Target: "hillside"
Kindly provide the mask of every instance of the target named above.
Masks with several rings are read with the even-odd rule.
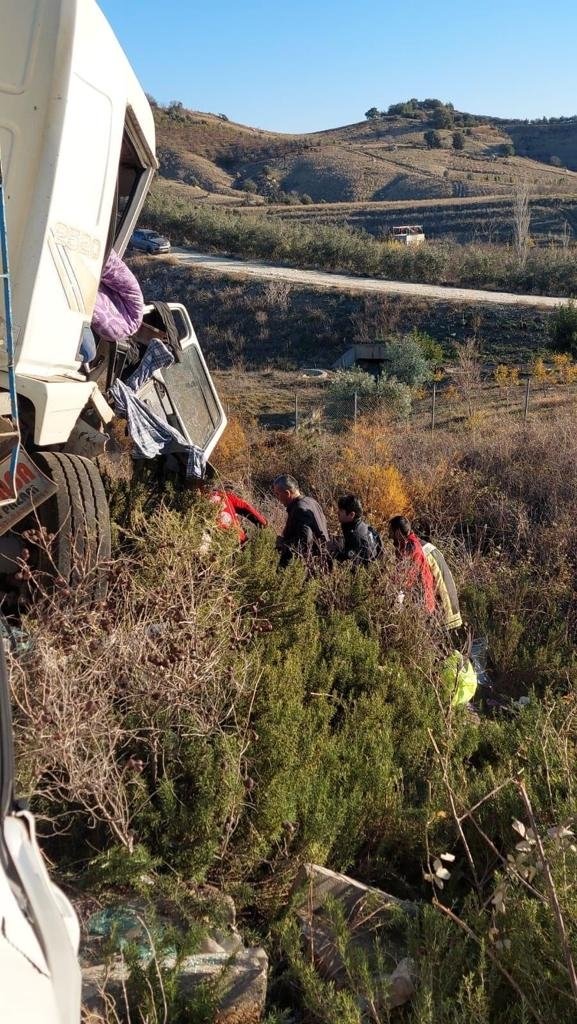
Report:
[[[522,179],[536,196],[577,195],[577,174],[567,168],[577,168],[577,124],[571,121],[558,124],[530,124],[483,119],[455,114],[457,124],[437,131],[439,148],[429,148],[425,136],[435,123],[428,111],[411,116],[384,116],[335,129],[303,135],[289,135],[265,131],[228,121],[221,115],[194,112],[172,105],[169,109],[155,108],[161,175],[168,180],[193,187],[192,201],[230,202],[242,195],[242,203],[283,202],[332,203],[355,202],[392,202],[510,196]],[[454,130],[459,133],[461,149],[453,148]],[[553,166],[551,156],[567,166]]]
[[[345,225],[357,230],[363,230],[377,237],[384,237],[394,224],[417,222],[422,225],[427,238],[432,240],[448,236],[460,242],[509,242],[512,229],[512,203],[509,195],[448,199],[427,199],[408,201],[343,203],[300,205],[267,204],[264,210],[267,216],[291,222],[314,222],[318,224]],[[531,235],[536,239],[562,238],[564,231],[574,235],[577,228],[577,195],[537,196],[530,200],[531,216]]]

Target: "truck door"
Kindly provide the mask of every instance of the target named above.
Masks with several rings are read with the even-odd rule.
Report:
[[[139,393],[140,398],[171,425],[179,429],[189,442],[202,450],[204,457],[208,459],[226,427],[226,416],[204,358],[187,310],[182,304],[168,303],[177,325],[180,351],[180,360],[157,372]]]

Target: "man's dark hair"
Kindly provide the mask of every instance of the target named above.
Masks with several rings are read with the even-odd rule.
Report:
[[[300,489],[297,480],[292,476],[283,474],[276,477],[273,481],[273,486],[277,486],[283,490],[286,490],[292,493],[297,493]]]
[[[411,525],[409,520],[405,516],[399,515],[395,515],[389,521],[389,528],[393,531],[400,531],[406,538],[411,532]]]
[[[349,514],[354,512],[358,518],[361,518],[363,514],[363,508],[359,498],[352,494],[347,494],[342,496],[338,500],[338,508],[343,511]]]

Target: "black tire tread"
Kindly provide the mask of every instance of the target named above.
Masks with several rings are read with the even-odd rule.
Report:
[[[89,572],[90,576],[89,596],[92,601],[102,600],[106,596],[107,582],[106,568],[101,564],[110,558],[111,542],[109,509],[102,480],[97,469],[91,461],[80,456],[57,452],[35,453],[34,457],[39,466],[58,486],[58,491],[46,504],[42,519],[49,530],[55,534],[51,565],[46,557],[42,569],[53,576],[55,571],[69,584],[74,585]]]

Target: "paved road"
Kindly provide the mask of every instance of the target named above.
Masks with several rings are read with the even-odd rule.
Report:
[[[378,293],[417,296],[458,303],[482,303],[500,305],[551,308],[566,304],[569,299],[536,295],[523,295],[511,293],[403,282],[292,268],[255,261],[245,261],[217,255],[208,255],[176,247],[172,249],[171,256],[177,258],[178,262],[220,274],[286,281],[294,284],[352,292]],[[152,257],[156,260],[163,257]]]

